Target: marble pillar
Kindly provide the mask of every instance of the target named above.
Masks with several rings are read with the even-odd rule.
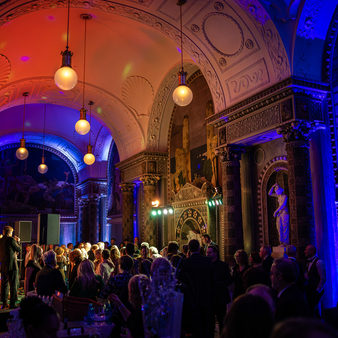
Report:
[[[159,223],[157,218],[155,219],[151,216],[152,204],[152,200],[156,199],[157,189],[157,182],[159,181],[159,177],[154,175],[145,175],[140,179],[143,183],[143,220],[140,231],[141,242],[143,241],[147,242],[152,246],[158,246],[160,240],[159,235],[159,231],[158,227]]]
[[[290,225],[290,244],[294,245],[302,250],[308,243],[316,244],[315,233],[315,225],[312,188],[310,161],[309,144],[309,136],[312,131],[310,124],[302,121],[297,121],[284,126],[277,131],[282,134],[284,139],[288,162],[288,177]]]
[[[134,234],[134,227],[133,223],[134,217],[134,190],[135,184],[131,183],[123,183],[120,185],[122,193],[122,240],[127,240],[133,242]]]
[[[242,219],[241,196],[240,165],[240,156],[242,149],[237,146],[229,145],[221,149],[222,167],[222,180],[223,202],[223,224],[220,224],[220,247],[221,255],[226,259],[233,255],[237,249],[243,249],[243,236]]]

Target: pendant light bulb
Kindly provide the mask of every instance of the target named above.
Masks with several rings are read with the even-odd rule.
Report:
[[[42,162],[38,167],[38,171],[40,174],[44,174],[48,171],[48,167],[44,162],[44,157],[42,157]]]
[[[174,90],[173,95],[173,99],[176,104],[180,106],[186,106],[190,104],[193,98],[193,94],[191,90],[186,84],[186,77],[187,73],[185,71],[184,73],[183,62],[183,49],[182,16],[182,5],[185,4],[186,0],[180,0],[176,3],[180,8],[180,37],[181,49],[180,47],[181,53],[181,71],[178,73],[179,83],[178,87]]]
[[[20,139],[20,146],[16,151],[16,157],[20,160],[24,160],[28,158],[29,154],[29,153],[26,147],[25,146],[25,139],[21,138],[23,139]]]
[[[193,94],[191,90],[185,83],[186,74],[184,71],[180,71],[178,75],[179,75],[179,83],[178,87],[174,90],[173,95],[173,99],[176,104],[180,106],[186,106],[191,103],[191,102],[193,98]]]
[[[28,92],[24,92],[23,95],[24,99],[23,116],[22,139],[21,137],[20,142],[20,146],[16,151],[16,157],[20,160],[24,160],[28,158],[29,154],[29,153],[25,145],[24,131],[25,121],[25,115],[26,99],[29,94]]]
[[[90,130],[90,123],[87,121],[86,116],[86,110],[83,108],[81,108],[80,113],[80,119],[76,122],[75,127],[76,132],[81,135],[86,135]]]
[[[66,49],[61,52],[62,58],[62,64],[60,68],[55,72],[54,79],[56,86],[61,89],[66,91],[73,89],[76,85],[78,81],[78,77],[76,73],[71,66],[71,60],[73,53],[69,49],[68,43],[69,39],[69,27],[70,5],[70,0],[68,0],[67,17],[67,38]]]
[[[90,165],[94,164],[95,160],[95,157],[92,152],[92,146],[90,145],[88,145],[87,149],[87,153],[85,154],[83,159],[85,163],[85,164]]]

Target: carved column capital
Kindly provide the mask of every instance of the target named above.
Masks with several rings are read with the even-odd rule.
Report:
[[[140,179],[142,182],[144,186],[153,186],[157,184],[157,183],[160,179],[160,177],[155,175],[143,175]]]
[[[226,162],[237,162],[240,160],[242,152],[244,151],[243,147],[238,145],[233,145],[229,144],[225,146],[220,148],[219,150],[219,154],[221,159],[223,163]]]
[[[311,134],[318,129],[319,125],[314,123],[307,122],[307,121],[298,120],[293,122],[292,122],[281,127],[277,129],[277,133],[282,135],[283,137],[284,142],[288,143],[291,142],[298,142],[296,141],[307,142],[309,139]]]
[[[120,186],[122,192],[133,192],[135,187],[135,184],[133,183],[122,183],[118,186]]]

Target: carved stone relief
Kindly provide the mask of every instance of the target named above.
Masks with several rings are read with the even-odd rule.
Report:
[[[270,19],[263,6],[259,2],[258,0],[238,0],[238,4],[246,11],[248,15],[254,23],[257,28],[260,32],[263,39],[271,60],[275,74],[276,79],[280,81],[290,76],[290,67],[288,59],[283,43],[275,26],[271,19]]]
[[[265,60],[261,59],[253,65],[245,69],[229,79],[226,83],[229,93],[231,100],[232,101],[242,96],[246,96],[250,92],[254,91],[270,82],[269,76],[266,65]]]
[[[222,13],[214,12],[216,13],[209,13],[204,19],[202,28],[205,37],[208,42],[212,48],[222,55],[228,57],[234,56],[238,54],[242,51],[244,44],[244,34],[238,22],[232,17],[226,14]],[[231,32],[231,34],[220,34],[220,30],[222,32]]]
[[[11,64],[9,60],[5,55],[1,54],[0,55],[0,88],[8,82],[11,71]]]
[[[226,130],[226,143],[232,143],[241,138],[245,136],[248,136],[253,133],[257,133],[264,130],[264,129],[276,127],[281,123],[280,105],[278,104],[269,108],[255,113],[251,115],[241,119],[233,123],[227,125]]]

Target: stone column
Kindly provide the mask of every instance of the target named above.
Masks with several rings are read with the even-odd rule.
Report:
[[[99,222],[99,215],[98,211],[99,207],[98,205],[99,201],[99,196],[95,195],[90,196],[85,197],[87,198],[82,198],[80,204],[80,213],[81,233],[80,237],[82,241],[96,243],[99,239],[98,235],[99,227],[98,220]]]
[[[134,232],[133,217],[134,219],[134,190],[135,184],[131,183],[123,183],[119,186],[121,187],[122,195],[122,240],[128,240],[132,242],[133,242]]]
[[[315,226],[312,187],[309,148],[309,136],[312,131],[308,123],[301,121],[296,121],[281,128],[277,131],[282,134],[285,142],[288,162],[288,177],[290,225],[290,243],[298,247],[302,250],[309,243],[315,244]]]
[[[152,201],[156,198],[157,186],[157,182],[159,181],[159,177],[154,175],[145,175],[140,179],[143,183],[143,220],[140,231],[141,242],[143,241],[147,242],[152,246],[157,246],[159,242],[158,233],[158,221],[152,218],[151,214],[152,206]]]
[[[221,255],[226,259],[233,255],[237,249],[243,249],[243,236],[242,219],[241,196],[240,165],[239,159],[240,161],[241,148],[234,145],[228,145],[221,149],[222,169],[222,180],[223,202],[223,217],[224,223],[220,225],[220,245]]]

